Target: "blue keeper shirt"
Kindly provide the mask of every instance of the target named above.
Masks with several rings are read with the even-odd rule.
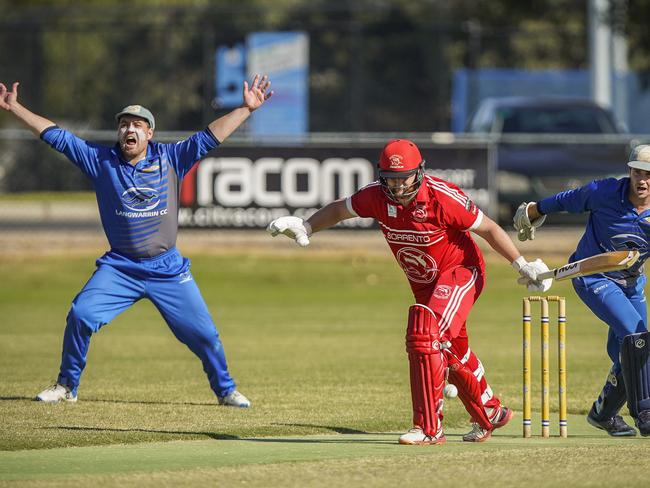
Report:
[[[128,257],[137,259],[154,257],[175,247],[177,237],[180,184],[183,178],[192,167],[211,150],[219,146],[219,142],[208,128],[180,142],[168,144],[149,141],[146,158],[133,165],[123,159],[118,143],[111,147],[88,142],[61,128],[54,126],[46,129],[41,133],[41,138],[53,148],[66,156],[93,182],[102,224],[112,250]]]
[[[643,264],[648,257],[648,243],[650,239],[650,210],[638,213],[628,198],[630,179],[626,177],[619,179],[611,178],[593,181],[583,187],[558,193],[538,202],[538,208],[544,214],[566,211],[572,213],[590,212],[589,219],[583,235],[574,254],[570,257],[571,262],[604,252],[619,250],[639,250],[641,254],[639,261],[629,269],[604,274],[625,286],[633,286],[643,273]]]

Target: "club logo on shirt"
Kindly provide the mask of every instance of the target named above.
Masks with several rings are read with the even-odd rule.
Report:
[[[633,250],[638,250],[641,254],[640,259],[631,268],[615,273],[622,275],[638,274],[639,270],[643,267],[650,245],[642,229],[639,234],[629,233],[616,234],[610,238],[610,242],[611,250],[624,250],[628,251]]]
[[[635,347],[639,349],[643,349],[645,347],[646,343],[644,339],[640,338],[634,342]]]
[[[412,213],[413,219],[418,222],[425,222],[427,218],[427,210],[426,205],[422,204],[417,204],[415,208]]]
[[[394,205],[388,204],[387,205],[387,209],[388,217],[396,218],[397,214],[397,209]]]
[[[410,281],[421,283],[429,283],[433,281],[437,274],[438,269],[436,261],[429,255],[418,249],[411,247],[403,247],[396,254],[396,259]]]
[[[644,236],[639,235],[631,233],[624,233],[622,234],[618,234],[611,237],[610,241],[614,249],[619,250],[638,250],[642,251],[648,248],[648,242]]]
[[[160,202],[160,197],[154,189],[143,187],[131,187],[124,191],[122,195],[122,201],[125,207],[135,212],[142,212],[149,211],[157,207]]]
[[[438,285],[435,289],[433,295],[435,298],[442,299],[447,299],[451,296],[452,287],[448,285]]]

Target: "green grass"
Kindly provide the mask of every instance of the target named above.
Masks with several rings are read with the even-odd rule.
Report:
[[[281,486],[335,486],[365,484],[372,486],[393,486],[398,482],[414,485],[421,479],[444,480],[444,485],[453,487],[476,486],[480,466],[481,486],[511,486],[558,486],[564,482],[574,486],[602,486],[601,480],[611,476],[612,464],[618,461],[622,464],[640,454],[647,454],[643,447],[648,441],[641,439],[628,439],[614,444],[606,439],[585,433],[586,426],[579,424],[580,433],[567,440],[551,439],[521,439],[514,432],[515,428],[509,427],[497,433],[489,443],[468,446],[460,440],[460,433],[452,432],[444,446],[406,447],[395,444],[396,434],[355,434],[288,437],[263,437],[214,441],[183,441],[36,451],[16,451],[7,453],[1,458],[12,471],[12,477],[37,486],[60,486],[71,483],[152,486],[179,484],[212,484],[216,480],[224,480],[226,485]],[[608,482],[608,486],[646,486],[647,476],[643,470],[631,470]],[[462,472],[463,467],[474,465],[474,477]],[[589,469],[589,478],[584,476],[578,469]],[[0,477],[10,470],[0,465]],[[527,466],[517,471],[512,466]]]
[[[0,308],[2,312],[0,370],[0,480],[21,480],[46,486],[76,482],[116,485],[204,484],[225,477],[255,486],[333,486],[344,483],[383,486],[414,482],[422,475],[440,479],[449,486],[471,485],[483,465],[490,479],[509,479],[512,485],[553,486],[589,486],[588,479],[603,480],[611,467],[650,455],[649,439],[612,439],[586,425],[583,418],[601,386],[610,364],[604,349],[606,330],[577,299],[568,284],[557,283],[552,292],[568,297],[568,328],[569,440],[521,440],[521,300],[524,290],[516,285],[512,270],[506,265],[489,263],[488,284],[469,320],[470,344],[482,360],[495,393],[518,412],[514,422],[488,443],[479,446],[460,442],[459,433],[468,430],[466,414],[459,401],[447,401],[445,420],[449,443],[431,448],[407,448],[395,445],[397,434],[410,427],[410,398],[404,340],[406,311],[412,300],[405,280],[390,256],[351,256],[304,252],[280,256],[230,253],[193,256],[193,270],[221,333],[230,366],[239,388],[254,402],[250,411],[217,407],[198,360],[173,337],[151,303],[141,301],[94,336],[76,405],[43,405],[30,399],[57,375],[65,316],[70,302],[94,268],[93,256],[32,258],[17,261],[0,258]],[[643,486],[644,480],[633,470],[625,470],[609,486]],[[534,337],[534,408],[539,400],[538,333]],[[552,395],[552,412],[557,410],[557,395]],[[556,415],[552,416],[553,433],[557,432]],[[458,478],[458,472],[477,474]]]

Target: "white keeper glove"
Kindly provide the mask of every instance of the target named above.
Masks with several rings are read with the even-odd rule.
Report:
[[[548,266],[540,259],[530,262],[528,262],[521,256],[511,263],[515,270],[519,272],[520,276],[517,280],[518,284],[525,285],[530,292],[546,292],[551,288],[553,280],[550,278],[539,281],[536,277],[542,273],[549,270]]]
[[[528,207],[534,204],[532,202],[528,203],[524,202],[518,207],[513,219],[513,223],[514,227],[517,232],[518,239],[522,242],[528,240],[534,240],[535,236],[535,229],[541,226],[546,219],[546,214],[539,217],[531,222],[528,215]]]
[[[294,239],[299,246],[304,247],[310,244],[309,237],[311,234],[311,227],[309,223],[300,218],[293,216],[285,216],[273,220],[267,227],[267,231],[274,237],[279,234],[283,234],[290,238]]]

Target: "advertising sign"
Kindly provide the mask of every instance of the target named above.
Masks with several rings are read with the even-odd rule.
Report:
[[[215,150],[193,168],[183,181],[179,222],[182,227],[259,229],[264,227],[272,220],[283,215],[295,215],[306,218],[319,208],[335,199],[346,197],[376,179],[376,161],[382,147],[268,147],[260,148],[222,147]],[[422,148],[428,173],[456,184],[480,207],[487,211],[492,203],[488,174],[486,149],[482,148]],[[344,221],[339,226],[346,228],[367,228],[374,225],[374,220],[357,218]]]

